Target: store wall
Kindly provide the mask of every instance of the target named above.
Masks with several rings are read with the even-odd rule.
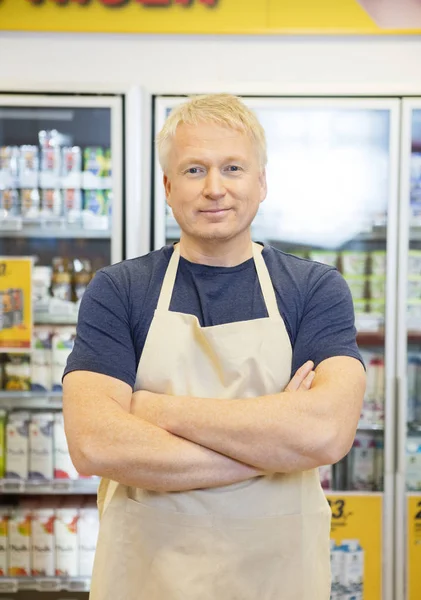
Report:
[[[282,37],[184,36],[84,35],[0,32],[0,89],[11,91],[57,88],[64,91],[108,89],[125,90],[133,83],[140,83],[153,93],[224,90],[242,93],[271,94],[295,93],[404,94],[421,94],[421,81],[418,76],[421,53],[421,37]]]

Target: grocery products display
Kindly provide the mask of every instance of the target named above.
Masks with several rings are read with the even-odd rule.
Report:
[[[363,600],[364,596],[364,590],[363,586],[364,576],[364,551],[358,540],[347,539],[338,544],[331,539],[331,562],[332,586],[330,600]]]

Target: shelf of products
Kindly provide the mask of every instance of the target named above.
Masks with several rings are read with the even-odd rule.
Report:
[[[36,392],[20,392],[0,391],[0,408],[8,411],[18,409],[62,409],[62,392],[50,392],[46,393]]]
[[[19,481],[7,479],[0,479],[0,492],[4,494],[14,495],[16,494],[41,495],[54,495],[58,494],[73,495],[96,495],[98,487],[98,479],[81,479],[75,480],[59,479],[46,482],[41,480],[27,481]]]
[[[26,222],[19,219],[4,219],[0,218],[0,231],[3,238],[46,238],[69,239],[75,238],[98,239],[111,239],[111,233],[108,227],[103,229],[86,229],[79,226],[72,225],[64,221],[60,222],[50,223],[47,221],[34,221]]]
[[[58,591],[81,592],[89,592],[90,588],[90,578],[49,578],[27,577],[16,578],[0,577],[0,593],[16,593],[20,591],[54,592]]]

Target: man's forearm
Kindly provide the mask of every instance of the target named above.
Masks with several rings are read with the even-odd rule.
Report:
[[[172,434],[123,411],[117,404],[111,403],[108,407],[102,398],[100,411],[101,417],[92,422],[92,428],[84,433],[85,440],[81,445],[85,452],[72,451],[72,457],[77,467],[84,475],[99,475],[131,486],[157,491],[180,491],[226,485],[247,480],[261,474],[258,470]]]
[[[359,411],[358,405],[363,396],[363,385],[362,368],[357,361],[351,366],[355,371],[355,382],[350,382],[341,372],[341,362],[334,363],[338,368],[337,380],[333,386],[326,382],[326,365],[318,370],[312,389],[308,391],[287,392],[258,398],[226,400],[163,396],[156,395],[155,401],[147,402],[139,412],[140,416],[175,434],[235,459],[266,471],[281,472],[301,471],[337,461],[349,450],[358,421]],[[343,384],[337,384],[344,379]]]

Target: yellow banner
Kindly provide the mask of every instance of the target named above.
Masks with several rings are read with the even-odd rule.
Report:
[[[335,562],[337,556],[339,567],[342,571],[340,575],[341,581],[339,585],[342,589],[348,585],[352,589],[360,569],[362,577],[362,597],[366,600],[381,600],[382,552],[382,496],[365,494],[357,495],[327,495],[332,511],[331,539],[337,543],[331,554],[332,562],[333,592],[335,585]]]
[[[408,499],[408,546],[407,550],[408,562],[408,600],[420,600],[421,596],[421,494],[416,496],[410,496]]]
[[[421,3],[417,0],[318,0],[9,0],[0,0],[0,30],[83,32],[164,33],[197,34],[392,34],[398,33],[421,34]]]
[[[17,352],[31,349],[32,337],[32,258],[20,258],[0,257],[0,352]]]

